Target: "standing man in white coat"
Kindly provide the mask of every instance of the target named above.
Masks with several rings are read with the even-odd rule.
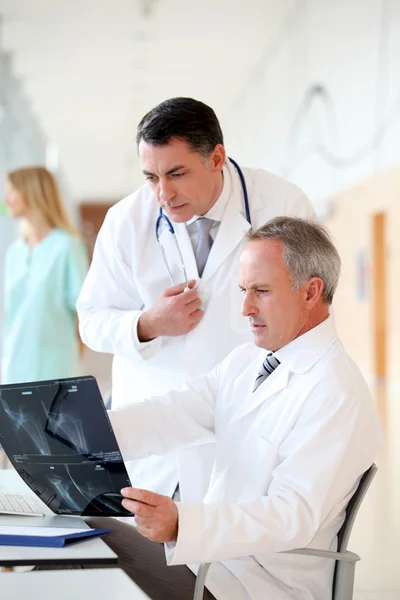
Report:
[[[322,226],[299,219],[279,217],[252,233],[239,263],[244,316],[248,317],[255,343],[241,345],[211,371],[174,391],[108,413],[121,450],[127,456],[136,457],[168,452],[216,439],[216,457],[208,492],[203,502],[176,503],[167,496],[132,488],[122,489],[124,508],[135,513],[137,529],[113,519],[96,519],[90,524],[114,530],[105,540],[120,557],[120,564],[153,600],[190,600],[196,579],[185,564],[213,563],[206,581],[207,599],[228,600],[331,600],[334,561],[281,553],[303,547],[334,550],[347,505],[363,475],[377,457],[380,437],[379,420],[366,382],[338,339],[329,309],[338,281],[341,259]],[[165,542],[168,568],[162,546],[147,541]]]
[[[306,196],[294,185],[260,169],[241,169],[227,159],[220,125],[213,110],[201,102],[188,98],[174,98],[164,102],[149,112],[138,125],[137,138],[138,151],[146,182],[142,187],[109,210],[97,240],[92,264],[77,304],[82,341],[94,351],[113,353],[112,408],[128,402],[138,402],[151,395],[162,393],[190,378],[206,373],[238,345],[250,340],[250,333],[240,313],[241,298],[237,282],[238,261],[248,231],[259,227],[273,217],[281,215],[312,217],[314,212]],[[126,464],[133,485],[172,496],[179,481],[181,498],[186,501],[203,499],[208,486],[215,450],[214,443],[175,455],[155,456]]]

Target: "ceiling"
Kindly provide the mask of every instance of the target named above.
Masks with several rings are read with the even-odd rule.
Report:
[[[72,195],[77,199],[115,200],[132,191],[141,181],[134,140],[136,127],[142,116],[157,103],[169,97],[183,95],[203,100],[215,109],[227,134],[240,125],[231,118],[235,100],[242,91],[260,57],[288,15],[295,9],[296,0],[206,0],[200,2],[191,0],[0,0],[2,23],[1,46],[12,54],[14,71],[21,80],[23,88],[47,140],[57,146],[64,175]]]

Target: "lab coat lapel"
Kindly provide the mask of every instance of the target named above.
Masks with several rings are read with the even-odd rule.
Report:
[[[244,403],[234,415],[234,421],[241,418],[248,414],[262,404],[266,402],[273,396],[285,389],[289,380],[289,369],[284,365],[280,365],[268,378],[264,380],[262,384],[253,393],[255,378],[256,380],[256,373],[246,396]]]
[[[240,211],[240,203],[241,199],[236,192],[233,197],[228,201],[223,218],[219,227],[217,235],[211,249],[202,277],[203,281],[209,279],[226,259],[231,252],[239,245],[250,228],[250,225]]]
[[[188,279],[199,279],[196,261],[188,232],[185,223],[173,223],[177,241],[182,255]],[[163,246],[170,270],[175,284],[184,282],[184,276],[180,258],[173,236],[165,226],[159,239]]]
[[[175,226],[175,230],[178,241],[182,254],[184,262],[187,272],[188,280],[193,279],[198,279],[199,277],[196,260],[193,248],[187,228],[186,223],[176,223]]]

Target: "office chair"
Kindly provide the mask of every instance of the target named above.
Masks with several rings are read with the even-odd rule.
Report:
[[[112,408],[112,396],[111,392],[108,392],[103,399],[106,410],[111,410]]]
[[[291,550],[284,552],[290,554],[298,554],[331,559],[336,561],[333,580],[332,591],[332,600],[353,600],[355,569],[356,563],[360,560],[359,556],[351,552],[347,551],[347,547],[353,526],[359,509],[369,487],[377,471],[377,467],[374,463],[364,474],[361,479],[358,488],[350,500],[346,509],[345,519],[341,528],[338,534],[338,551],[330,551],[308,548]],[[200,565],[197,577],[193,600],[203,600],[203,595],[207,573],[211,563],[204,563]]]

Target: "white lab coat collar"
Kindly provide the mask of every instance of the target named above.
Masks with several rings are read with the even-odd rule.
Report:
[[[229,255],[242,241],[249,230],[250,226],[245,217],[244,201],[243,192],[239,177],[234,166],[227,162],[224,167],[224,171],[226,174],[225,181],[228,191],[228,185],[231,186],[231,192],[225,202],[225,209],[223,213],[223,217],[215,240],[212,247],[203,273],[202,280],[207,280],[212,276]],[[211,219],[212,209],[207,214]]]
[[[216,271],[234,249],[240,244],[250,227],[245,217],[243,192],[239,177],[234,166],[227,162],[224,166],[224,187],[218,200],[205,216],[216,220],[220,217],[221,221],[216,238],[213,244],[200,282],[208,280]],[[174,226],[177,237],[184,259],[189,279],[199,279],[195,257],[187,228],[185,223],[179,223]]]
[[[289,380],[289,370],[285,364],[281,364],[268,378],[264,380],[258,388],[253,392],[255,381],[262,363],[265,357],[265,349],[254,362],[251,372],[252,374],[248,381],[248,392],[244,402],[234,414],[233,421],[240,419],[251,412],[256,408],[263,404],[272,396],[286,388]]]
[[[333,319],[330,315],[325,321],[292,341],[274,354],[281,363],[267,379],[253,392],[255,380],[266,354],[266,349],[262,350],[254,361],[254,367],[251,381],[250,378],[247,400],[235,415],[234,420],[241,418],[265,402],[271,397],[285,389],[289,383],[290,373],[303,373],[316,364],[334,342],[338,339]]]
[[[224,186],[218,201],[206,214],[210,218],[217,219],[218,215],[222,219],[201,278],[201,282],[208,280],[243,239],[250,227],[245,217],[243,192],[239,177],[234,166],[227,162],[224,166]],[[196,260],[187,227],[187,223],[176,223],[174,228],[185,263],[188,279],[200,279],[197,268]]]
[[[294,373],[303,373],[310,369],[325,353],[337,338],[337,334],[333,317],[329,315],[322,323],[308,331],[274,353],[280,362],[287,365],[288,369]]]
[[[232,178],[226,162],[223,168],[223,186],[220,195],[216,201],[211,207],[208,212],[201,216],[211,219],[215,221],[221,222],[223,218],[226,206],[229,200],[232,193]],[[195,214],[190,220],[186,222],[186,225],[189,225],[196,221],[200,216]]]

